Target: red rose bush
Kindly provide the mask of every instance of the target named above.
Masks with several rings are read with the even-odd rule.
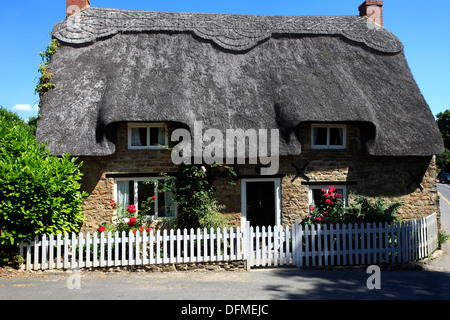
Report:
[[[337,193],[335,188],[333,187],[327,190],[322,188],[320,197],[309,207],[309,217],[301,221],[305,224],[323,224],[335,226],[337,224],[353,224],[385,222],[389,223],[399,220],[395,215],[402,203],[398,202],[394,202],[390,204],[385,203],[382,199],[376,199],[373,203],[366,199],[360,196],[355,196],[355,200],[353,204],[349,206],[345,205],[342,194]]]
[[[119,231],[120,232],[124,231],[126,232],[141,233],[145,231],[150,232],[149,222],[146,214],[138,214],[136,206],[132,204],[124,206],[119,205],[115,200],[111,200],[109,204],[112,210],[114,210],[114,217],[112,223],[104,223],[96,230],[100,233],[112,231],[111,232]],[[147,205],[151,204],[156,200],[156,196],[151,196],[147,201]]]

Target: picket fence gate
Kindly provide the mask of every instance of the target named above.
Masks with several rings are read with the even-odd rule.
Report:
[[[29,270],[62,269],[109,267],[188,263],[198,262],[245,261],[248,268],[257,267],[293,265],[299,268],[321,266],[385,264],[401,264],[425,258],[437,248],[437,219],[435,213],[425,218],[390,224],[319,225],[303,226],[297,220],[292,226],[254,227],[247,224],[242,228],[171,230],[130,233],[125,233],[63,234],[37,237],[29,243],[21,243],[20,254],[24,259],[23,268]]]

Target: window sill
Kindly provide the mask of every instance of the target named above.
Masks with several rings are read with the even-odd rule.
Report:
[[[344,146],[311,146],[311,150],[346,150],[346,147]]]
[[[142,147],[137,147],[129,146],[128,149],[131,150],[167,150],[167,146],[158,146]]]

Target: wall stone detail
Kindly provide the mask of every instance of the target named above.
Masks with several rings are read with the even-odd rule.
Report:
[[[302,145],[302,153],[298,156],[280,157],[279,174],[281,180],[282,214],[282,225],[292,225],[296,219],[307,217],[309,213],[309,186],[304,178],[300,177],[291,182],[297,172],[292,163],[301,168],[308,163],[304,173],[309,177],[310,181],[326,185],[332,182],[350,183],[347,187],[348,192],[364,196],[370,199],[381,198],[387,201],[402,201],[403,205],[398,212],[400,219],[411,219],[426,216],[434,212],[438,212],[438,222],[440,215],[436,181],[437,171],[435,157],[375,157],[364,154],[360,136],[361,124],[347,124],[347,148],[343,150],[311,150],[310,145],[311,124],[301,124],[298,129],[297,135]],[[83,189],[90,194],[84,204],[85,222],[82,232],[95,231],[102,222],[112,221],[114,211],[110,208],[109,201],[114,198],[114,178],[106,178],[106,174],[121,173],[149,173],[178,172],[178,167],[172,163],[169,150],[127,150],[127,123],[118,124],[117,149],[115,155],[103,157],[82,157],[78,160],[83,161],[82,171],[84,175],[82,183]],[[239,178],[234,185],[230,185],[224,180],[219,179],[215,181],[216,197],[225,208],[223,213],[229,216],[235,226],[240,225],[241,209],[241,183]],[[240,176],[258,176],[257,169],[255,165],[235,165]],[[414,181],[413,176],[417,178],[423,190]]]

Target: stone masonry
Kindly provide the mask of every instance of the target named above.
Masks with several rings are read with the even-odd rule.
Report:
[[[310,145],[311,124],[304,124],[299,127],[298,134],[302,147],[302,153],[298,156],[281,157],[278,175],[281,179],[282,225],[291,225],[294,221],[307,216],[309,211],[309,186],[304,178],[300,177],[291,182],[297,172],[292,163],[301,168],[308,163],[304,172],[310,181],[325,185],[335,182],[347,184],[347,192],[357,194],[373,199],[379,197],[389,201],[402,201],[403,205],[399,211],[399,218],[404,219],[423,217],[435,212],[439,213],[439,200],[436,183],[436,165],[434,157],[375,157],[361,153],[360,124],[347,124],[347,148],[343,150],[311,150]],[[113,217],[113,211],[108,203],[114,198],[114,178],[107,178],[106,174],[122,173],[139,174],[157,174],[165,172],[177,172],[178,167],[173,164],[168,150],[127,150],[127,123],[121,123],[118,127],[116,154],[105,157],[82,157],[78,159],[84,163],[82,169],[84,176],[82,183],[83,189],[90,194],[84,204],[85,223],[82,232],[95,231],[102,222],[111,221]],[[230,216],[235,225],[240,225],[241,203],[241,191],[240,178],[235,185],[228,185],[225,180],[215,180],[216,196],[220,203],[226,206],[223,213]],[[238,165],[236,168],[240,176],[257,175],[255,165]],[[416,181],[422,186],[422,191]]]

